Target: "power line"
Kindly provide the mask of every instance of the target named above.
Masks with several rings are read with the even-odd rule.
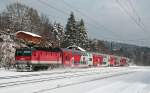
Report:
[[[79,10],[80,9],[75,8],[68,3],[63,0],[61,0],[64,4],[70,8],[74,9],[74,10],[87,18],[91,20],[90,21],[94,23],[95,24],[94,27],[96,25],[101,27],[107,31],[111,32],[111,34],[112,32],[115,37],[121,37],[118,35],[113,33],[116,33],[112,31],[104,26],[105,25],[99,24],[100,23],[96,21],[98,20],[93,19],[93,17],[88,16],[84,13]]]
[[[87,15],[80,11],[81,11],[75,8],[63,0],[62,0],[64,2],[64,4],[66,4],[69,8],[73,8],[76,12],[78,12],[87,18],[90,19],[91,21],[94,22],[96,25],[100,24],[95,20],[94,19],[86,15]],[[50,4],[46,3],[43,1],[44,3],[41,3],[45,5],[46,4],[46,6],[52,6]],[[115,32],[113,32],[111,31],[115,37],[117,36],[119,38],[119,40],[123,37],[119,38],[120,36],[117,35],[114,35]],[[135,39],[135,40],[127,40],[127,41],[137,41],[138,39],[137,40]],[[58,10],[57,8],[54,8],[56,11],[60,11],[60,10]],[[92,24],[93,26],[98,27],[94,25],[91,22],[90,24]],[[106,29],[103,25],[100,26]],[[63,12],[60,13],[67,14]],[[126,40],[121,40],[121,41],[126,41]],[[106,38],[106,37],[103,36],[100,36]],[[107,38],[107,39],[110,39],[110,38]],[[39,0],[40,2],[41,0]],[[48,7],[51,8],[51,7]],[[141,39],[144,40],[144,39]],[[133,18],[133,19],[135,19]],[[57,9],[57,10],[56,9]],[[131,17],[132,17],[132,16]],[[135,20],[136,21],[136,20]],[[108,30],[108,29],[107,29]],[[110,31],[110,30],[109,30]],[[111,39],[112,39],[112,38]]]
[[[38,0],[39,2],[47,6],[48,7],[60,12],[67,15],[69,14],[64,11],[53,6],[48,3],[45,2],[41,0]]]
[[[58,10],[57,8],[53,7],[51,7],[51,5],[41,0],[37,0],[40,1],[40,3],[44,4],[45,5],[50,8],[52,8],[56,10],[57,11],[61,11],[61,9]],[[98,28],[99,29],[98,23],[96,23],[95,19],[94,21],[96,25],[94,25],[91,23],[92,22],[88,23],[91,24],[94,26],[95,26],[94,29],[95,27]],[[89,17],[85,14],[76,9],[76,11],[80,12],[81,13],[83,14],[81,15],[87,16],[85,17]],[[60,12],[66,15],[68,13],[64,12]],[[101,28],[102,27],[107,30],[109,29],[107,29],[103,26],[101,24]],[[66,6],[70,6],[71,7],[69,4]],[[115,37],[119,37],[117,36],[115,35]],[[114,33],[113,31],[112,33]],[[41,1],[42,1],[43,2],[41,2]],[[90,17],[90,19],[91,19],[91,18]]]
[[[123,11],[124,12],[131,18],[134,22],[142,31],[147,33],[148,32],[145,28],[144,22],[143,24],[142,21],[136,10],[133,6],[132,4],[133,3],[129,1],[131,8],[132,6],[132,11],[135,13],[136,12],[137,19],[138,17],[141,21],[137,21],[133,15],[131,14],[129,14],[131,13],[127,11],[125,7],[121,4],[119,0],[116,0],[116,1],[119,5],[120,7]],[[133,40],[127,40],[130,41],[143,41],[141,42],[145,41],[149,41],[150,40],[150,36],[147,34],[146,34],[148,37],[140,39],[141,40],[137,39]],[[140,24],[140,22],[141,22],[141,23]]]
[[[123,11],[124,12],[132,19],[130,20],[134,20],[133,21],[143,32],[147,32],[148,31],[144,29],[146,28],[142,28],[144,27],[131,15],[133,14],[129,14],[131,13],[127,11],[125,7],[121,4],[119,0],[116,0],[116,1],[120,7]]]
[[[41,0],[37,0],[41,2],[39,3],[41,3],[47,6],[48,7],[60,12],[61,10],[61,14],[62,13],[66,15],[67,14],[68,16],[68,14],[60,9],[57,8],[52,6],[49,4]],[[67,3],[66,5],[71,8],[72,8],[76,11],[83,15],[92,21],[93,22],[97,24],[98,26],[98,22],[94,20],[92,20],[94,19],[90,17],[90,18],[88,17],[90,16],[88,16],[79,10],[73,7]],[[137,41],[135,40],[127,40],[128,41]],[[126,41],[126,40],[122,40],[122,41]],[[97,27],[94,25],[93,25],[93,26]],[[116,36],[118,37],[119,37],[121,36]],[[105,28],[104,25],[103,27]],[[114,34],[113,31],[112,33]],[[90,24],[92,24],[91,22]],[[113,35],[115,36],[117,35]],[[101,37],[103,37],[102,35]],[[105,36],[104,38],[106,38]],[[108,39],[108,38],[107,37],[107,39]],[[109,39],[110,39],[110,38],[109,37]],[[112,39],[112,38],[111,37],[111,39]],[[120,41],[120,38],[119,39]]]
[[[68,4],[67,2],[65,2],[65,0],[61,0],[64,4],[66,4],[68,7],[73,8],[76,11],[83,15],[92,21],[93,21],[93,22],[98,23],[97,21],[90,17],[88,16],[79,10],[70,5],[70,4]],[[111,31],[113,33],[114,36],[117,36],[119,38],[119,41],[122,37],[118,36],[117,34],[114,34],[115,32]],[[136,41],[139,40],[139,39],[135,39],[135,40],[127,40],[127,41]],[[140,39],[140,40],[147,40],[147,39],[144,39],[142,38],[142,39]],[[125,40],[122,40],[122,41],[125,41]],[[103,25],[102,25],[105,28]],[[148,39],[150,39],[148,38]],[[107,29],[108,30],[108,29]],[[110,31],[110,30],[109,30]],[[104,37],[105,38],[105,37]]]
[[[138,22],[142,24],[140,25],[144,25],[142,26],[145,27],[145,25],[142,20],[142,19],[137,11],[130,0],[127,0],[132,9],[133,13],[137,16]]]

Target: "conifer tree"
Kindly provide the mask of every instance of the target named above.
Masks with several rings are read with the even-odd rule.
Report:
[[[72,46],[70,45],[75,45],[77,41],[76,37],[77,33],[76,34],[77,30],[76,22],[73,12],[71,12],[70,17],[69,16],[68,20],[65,30],[66,28],[65,34],[64,41],[62,46],[65,47]]]
[[[56,23],[56,21],[53,25],[53,31],[52,29],[53,34],[55,37],[55,42],[59,44],[58,45],[60,48],[60,44],[61,44],[64,37],[64,31],[63,27],[60,23]]]
[[[87,31],[86,30],[83,19],[82,19],[78,22],[77,29],[78,27],[77,32],[77,45],[83,48],[86,48],[87,47],[88,39]]]

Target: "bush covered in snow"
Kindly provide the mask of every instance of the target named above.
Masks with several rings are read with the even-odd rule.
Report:
[[[7,66],[14,62],[16,60],[14,59],[15,53],[15,49],[14,45],[15,47],[15,43],[10,37],[10,35],[1,35],[0,38],[3,38],[3,40],[4,41],[0,42],[0,66],[2,67],[3,66]]]

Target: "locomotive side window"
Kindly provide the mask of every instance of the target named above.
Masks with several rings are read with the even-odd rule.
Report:
[[[24,56],[22,55],[27,56],[31,56],[31,51],[29,50],[16,50],[16,56]]]
[[[16,55],[22,55],[22,51],[16,51]]]

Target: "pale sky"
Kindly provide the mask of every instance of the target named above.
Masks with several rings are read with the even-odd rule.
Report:
[[[56,21],[61,23],[65,26],[67,19],[68,18],[71,11],[73,11],[77,20],[83,18],[85,22],[89,37],[92,38],[96,38],[102,40],[115,41],[125,43],[134,44],[142,46],[148,46],[150,47],[150,10],[150,0],[18,0],[20,2],[28,6],[32,7],[36,9],[41,13],[43,13],[49,17],[51,21],[57,20]],[[0,0],[0,11],[4,11],[3,10],[6,6],[7,5],[12,3],[13,2],[18,1],[16,0]]]

